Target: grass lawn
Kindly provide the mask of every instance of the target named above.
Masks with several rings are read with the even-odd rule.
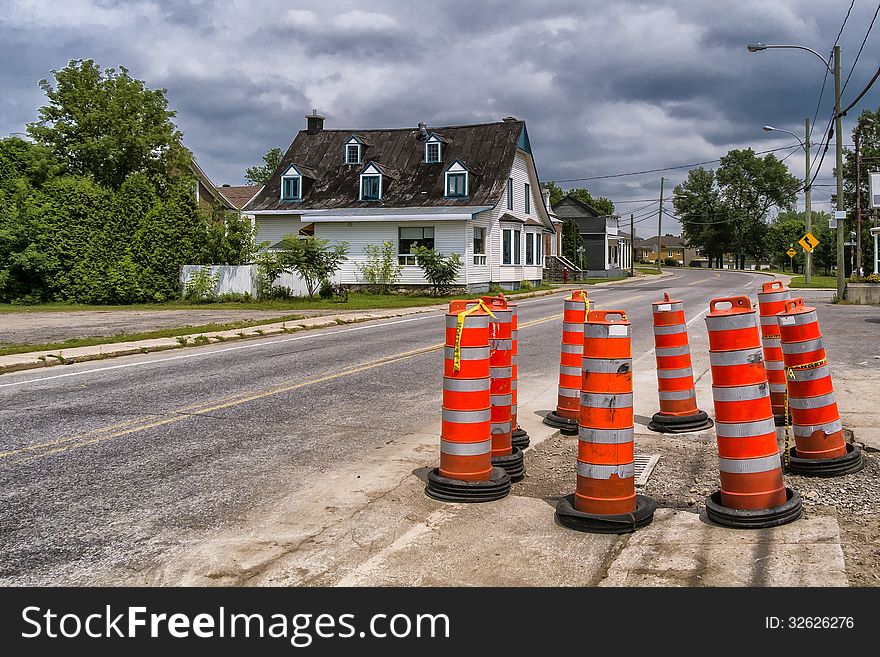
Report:
[[[813,274],[811,278],[811,283],[808,287],[804,283],[804,279],[803,275],[793,275],[789,287],[792,288],[829,288],[836,289],[837,284],[836,277]]]
[[[655,268],[657,267],[642,267],[636,266],[634,270],[642,274],[655,275],[662,273]]]

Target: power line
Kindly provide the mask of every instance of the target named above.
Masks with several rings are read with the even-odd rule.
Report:
[[[721,158],[693,163],[665,167],[646,170],[603,175],[581,178],[556,180],[547,182],[561,183],[572,182],[577,182],[593,180],[614,178],[660,172],[679,169],[690,168],[720,162]],[[770,149],[762,151],[756,151],[755,154],[760,155],[788,149],[799,145],[787,145],[787,146]]]
[[[852,66],[847,76],[842,88],[841,95],[845,90],[852,74],[855,69],[863,49],[877,17],[880,12],[880,3],[878,5],[871,22],[866,32],[865,36],[853,62]]]
[[[870,89],[876,81],[880,75],[880,66],[877,71],[871,79],[866,86],[850,104],[847,108],[841,110],[841,116],[845,116],[849,110],[853,108],[858,102]],[[877,7],[880,9],[880,6]]]

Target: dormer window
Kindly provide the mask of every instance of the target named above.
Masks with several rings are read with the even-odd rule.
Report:
[[[457,160],[446,170],[445,187],[445,197],[467,197],[469,194],[469,173],[466,167]]]
[[[431,135],[425,143],[425,163],[437,163],[442,162],[442,143],[436,136]]]
[[[370,201],[381,200],[383,188],[383,177],[381,172],[377,166],[371,162],[365,168],[360,176],[360,200]]]
[[[281,176],[281,200],[286,201],[300,201],[302,198],[302,175],[296,167],[292,165]]]
[[[346,164],[361,164],[363,143],[356,135],[352,135],[347,141],[345,145],[344,160]]]

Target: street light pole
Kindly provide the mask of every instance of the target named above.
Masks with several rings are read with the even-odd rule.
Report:
[[[664,177],[661,177],[660,186],[660,203],[658,215],[658,225],[657,248],[657,267],[658,273],[661,269],[661,264],[660,264],[662,244],[662,219],[663,199]]]
[[[810,156],[810,120],[807,116],[805,123],[805,186],[804,190],[805,196],[805,228],[807,233],[811,233],[812,229],[810,172],[811,167]],[[805,255],[805,262],[804,283],[806,287],[810,287],[812,275],[812,251],[807,251]]]
[[[836,148],[837,210],[844,211],[843,182],[843,162],[842,119],[840,111],[840,77],[841,59],[840,46],[835,44],[834,49],[835,118]],[[843,301],[845,293],[845,272],[844,255],[845,229],[845,219],[839,219],[837,226],[837,274],[836,278],[837,288],[837,301]]]
[[[861,120],[857,125],[854,135],[855,157],[855,182],[856,204],[856,228],[855,251],[856,262],[855,267],[858,268],[858,272],[854,271],[853,273],[861,274],[861,204],[860,199],[861,195],[860,180],[860,136]]]

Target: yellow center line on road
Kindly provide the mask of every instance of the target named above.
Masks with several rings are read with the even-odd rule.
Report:
[[[96,429],[91,431],[15,449],[0,453],[0,460],[39,450],[45,450],[32,456],[14,459],[0,465],[4,466],[24,463],[116,438],[182,421],[193,416],[203,415],[208,413],[337,379],[440,350],[444,347],[444,342],[421,348],[388,356],[331,374],[296,383],[279,385],[262,390],[234,395],[170,411],[169,416],[158,420],[151,418],[141,418]],[[526,328],[562,318],[562,313],[552,315],[523,323],[518,328]]]

